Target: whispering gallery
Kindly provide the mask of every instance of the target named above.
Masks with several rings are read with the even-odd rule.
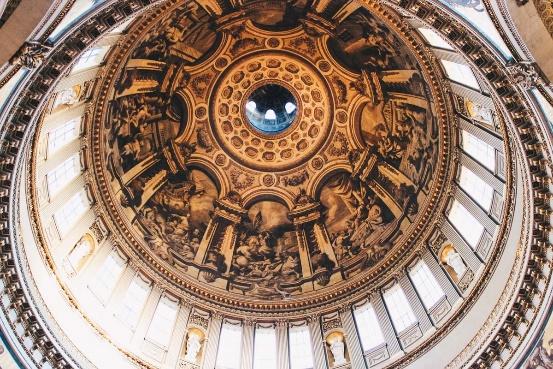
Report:
[[[0,369],[249,369],[490,368],[553,369],[553,70],[553,0],[2,0],[0,8]]]

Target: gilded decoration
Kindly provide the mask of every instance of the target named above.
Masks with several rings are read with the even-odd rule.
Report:
[[[440,157],[447,132],[440,126],[435,93],[427,81],[429,71],[422,67],[415,46],[406,44],[397,26],[385,24],[365,8],[356,9],[329,33],[297,8],[296,18],[283,20],[281,10],[252,9],[247,15],[240,13],[215,28],[212,18],[203,8],[186,5],[150,23],[146,31],[129,38],[129,52],[112,57],[110,77],[105,80],[107,94],[97,97],[107,102],[104,113],[96,112],[93,142],[95,171],[108,170],[98,180],[109,190],[100,194],[111,212],[118,212],[116,227],[160,265],[166,265],[179,280],[199,284],[205,289],[269,301],[300,296],[360,279],[399,248],[408,247],[436,204],[431,195],[434,182],[443,180],[444,163]],[[265,106],[263,118],[251,101],[262,97],[258,90],[271,87],[273,91],[282,91],[291,105],[265,114],[266,106],[278,97],[257,101],[258,107]],[[287,121],[282,127],[269,127]]]

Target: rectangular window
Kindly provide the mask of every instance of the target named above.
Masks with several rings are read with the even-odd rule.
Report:
[[[462,166],[459,182],[461,188],[483,208],[487,211],[490,209],[492,203],[494,190],[493,188],[468,168]]]
[[[356,324],[364,351],[368,351],[386,342],[384,337],[375,312],[371,304],[367,304],[359,308],[355,309],[354,314]]]
[[[126,262],[116,251],[112,251],[108,256],[95,276],[94,284],[91,286],[91,290],[102,303],[106,303],[111,295],[125,268]]]
[[[133,329],[135,328],[151,290],[151,283],[145,280],[141,277],[137,275],[132,281],[128,289],[127,290],[121,306],[117,315],[120,320],[126,325]]]
[[[445,294],[444,293],[440,285],[424,261],[420,260],[415,266],[414,268],[409,271],[409,275],[414,286],[423,303],[427,310],[431,309],[436,303],[442,299]]]
[[[242,327],[240,326],[227,323],[224,323],[222,327],[218,348],[216,364],[216,369],[240,369],[241,350],[242,332]]]
[[[76,194],[64,205],[55,213],[54,218],[60,234],[63,238],[68,232],[78,221],[90,207],[85,191],[81,191]]]
[[[82,118],[78,117],[67,122],[61,126],[48,133],[48,152],[49,154],[53,153],[73,140],[77,138],[80,132],[80,124]]]
[[[464,151],[480,163],[493,172],[495,169],[495,149],[490,145],[486,143],[480,139],[466,131],[462,131],[462,147]]]
[[[455,200],[451,209],[448,215],[448,218],[454,227],[470,246],[474,249],[477,245],[484,231],[484,228],[472,214],[462,205],[456,200]]]
[[[431,46],[448,50],[454,50],[441,36],[431,29],[429,28],[419,28],[418,30],[422,35],[427,42]]]
[[[100,46],[91,48],[84,52],[81,56],[77,61],[72,71],[73,73],[97,66],[97,65],[101,64],[105,55],[109,49],[109,46]]]
[[[447,60],[440,60],[443,66],[449,79],[453,81],[467,86],[472,88],[476,90],[480,90],[478,82],[471,68],[467,65],[454,62]]]
[[[400,333],[414,324],[418,321],[414,314],[406,297],[400,285],[396,283],[393,287],[387,290],[383,293],[383,297],[395,329],[397,333]]]
[[[275,329],[258,327],[255,331],[254,348],[254,362],[253,369],[278,369],[276,364],[277,358],[276,335]]]
[[[314,368],[311,338],[310,332],[307,326],[302,326],[300,327],[293,327],[289,329],[289,339],[290,361],[291,369],[309,369]]]
[[[166,349],[169,345],[176,320],[178,311],[178,302],[171,300],[168,296],[163,296],[160,300],[155,311],[147,333],[145,339],[161,347]]]
[[[74,154],[50,172],[47,175],[48,192],[51,197],[58,193],[67,185],[74,179],[78,176],[81,170],[79,154]]]

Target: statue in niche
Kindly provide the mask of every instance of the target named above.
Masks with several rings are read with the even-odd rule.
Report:
[[[441,253],[441,260],[448,266],[452,269],[456,276],[458,280],[461,280],[467,270],[467,267],[464,262],[462,258],[459,254],[451,244],[444,247]]]
[[[202,332],[194,328],[189,331],[187,340],[186,345],[186,352],[184,360],[189,363],[198,364],[199,354],[202,347],[203,338],[204,336]]]
[[[159,191],[151,197],[139,213],[138,219],[146,233],[145,238],[154,252],[164,259],[170,260],[170,249],[186,260],[192,260],[198,250],[213,209],[213,202],[218,196],[217,188],[211,179],[200,170],[193,170],[186,176],[176,176],[169,178]]]
[[[333,332],[328,335],[326,339],[328,345],[333,359],[333,367],[339,367],[348,363],[346,356],[345,344],[344,339],[344,335],[340,332]]]
[[[295,236],[291,222],[287,218],[288,210],[281,204],[270,201],[263,201],[253,205],[248,211],[248,220],[241,224],[239,230],[237,244],[233,258],[231,273],[236,279],[255,284],[257,288],[272,290],[281,283],[297,281],[301,276],[297,240]]]

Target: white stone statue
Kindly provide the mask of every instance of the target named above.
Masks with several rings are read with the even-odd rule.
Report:
[[[459,279],[460,278],[464,275],[465,271],[466,273],[467,268],[463,260],[459,254],[454,250],[451,250],[447,255],[445,258],[446,263],[453,269]]]
[[[195,364],[197,363],[197,357],[202,345],[200,336],[194,332],[193,332],[188,335],[186,354],[185,357],[185,361]]]
[[[337,339],[332,342],[330,346],[330,350],[331,350],[334,360],[334,367],[337,367],[343,365],[347,363],[345,356],[345,345],[343,341]]]

